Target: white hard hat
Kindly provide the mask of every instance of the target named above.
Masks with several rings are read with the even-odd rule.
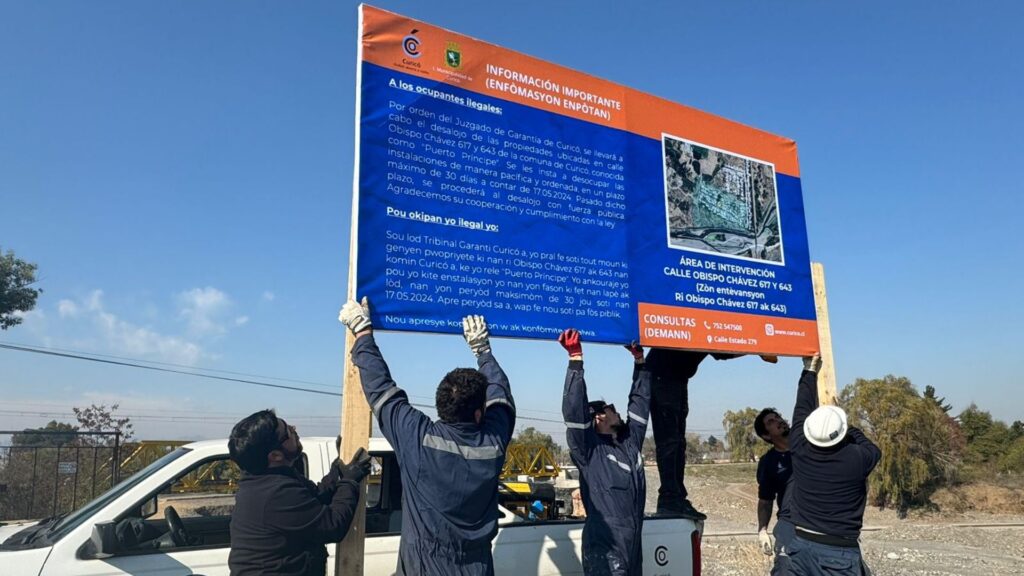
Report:
[[[803,427],[805,436],[809,442],[818,447],[831,447],[843,440],[847,432],[847,416],[844,410],[835,405],[823,405],[814,410],[806,419]]]

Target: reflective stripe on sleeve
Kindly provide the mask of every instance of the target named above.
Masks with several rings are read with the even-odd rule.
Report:
[[[643,418],[636,414],[630,411],[628,413],[629,418],[635,420],[640,423],[646,425],[647,423],[647,419]]]
[[[586,429],[592,426],[593,422],[589,421],[585,423],[580,423],[570,422],[566,421],[565,424],[568,428],[573,429]]]
[[[397,386],[393,386],[382,394],[380,398],[374,404],[372,408],[374,413],[378,413],[385,403],[389,399],[402,390]]]
[[[496,398],[491,400],[490,400],[485,403],[485,408],[489,408],[492,404],[502,404],[507,405],[515,413],[515,408],[513,404],[507,400],[503,398]]]

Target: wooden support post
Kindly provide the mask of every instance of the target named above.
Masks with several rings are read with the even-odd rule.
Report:
[[[348,461],[360,447],[367,447],[372,425],[371,412],[363,391],[358,369],[351,360],[351,351],[355,343],[355,337],[346,329],[347,336],[345,350],[343,395],[342,399],[341,428],[342,439],[340,457]],[[335,576],[363,576],[364,557],[366,480],[361,486],[359,503],[349,531],[337,548],[335,560]]]
[[[822,364],[818,377],[818,394],[819,404],[837,404],[837,391],[836,376],[833,356],[831,334],[823,265],[812,261],[811,266],[813,290],[815,302],[820,349]]]

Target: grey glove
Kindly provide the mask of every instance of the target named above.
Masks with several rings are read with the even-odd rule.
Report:
[[[343,480],[349,480],[358,483],[371,473],[371,457],[365,448],[360,447],[348,463],[344,463],[339,459],[338,467]]]
[[[477,357],[481,354],[490,352],[489,335],[489,330],[483,316],[477,315],[470,315],[463,319],[464,336],[470,348]]]
[[[363,297],[361,305],[351,298],[342,308],[338,316],[339,321],[349,328],[353,334],[357,334],[365,330],[372,329],[372,324],[370,318],[370,312],[367,298]]]
[[[816,356],[804,357],[803,362],[804,370],[817,373],[821,369],[822,365],[822,361],[820,356],[814,355]]]

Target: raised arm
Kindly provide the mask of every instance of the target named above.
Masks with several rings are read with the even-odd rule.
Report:
[[[863,473],[866,478],[869,475],[881,459],[881,450],[871,440],[866,437],[860,429],[850,426],[848,429],[847,435],[854,443],[860,447],[862,455]]]
[[[629,397],[627,420],[631,439],[637,449],[641,449],[648,425],[651,399],[651,375],[645,364],[643,348],[635,342],[624,347],[633,355],[634,363],[632,385]]]
[[[399,457],[405,445],[419,445],[430,421],[428,417],[410,404],[406,393],[395,383],[374,339],[367,301],[365,297],[361,305],[351,299],[342,309],[339,318],[355,335],[356,341],[351,353],[353,363],[358,367],[362,386],[370,407],[377,417],[381,432]]]
[[[463,319],[464,336],[471,350],[477,358],[478,369],[488,380],[485,409],[484,424],[501,437],[506,445],[511,439],[515,424],[515,405],[508,378],[492,354],[489,339],[489,330],[483,316],[468,316]]]
[[[584,376],[582,349],[579,332],[573,329],[567,329],[559,336],[558,341],[566,350],[569,355],[569,362],[566,374],[562,402],[562,410],[564,421],[567,427],[567,443],[573,458],[578,464],[586,462],[595,444],[596,434],[593,428],[593,419],[589,412],[589,403]]]
[[[804,367],[799,382],[796,403],[794,408],[790,442],[790,449],[799,447],[804,441],[803,428],[804,422],[810,413],[818,407],[817,372],[820,368],[822,362],[818,356],[803,358]]]
[[[291,484],[265,503],[265,516],[273,518],[276,530],[295,536],[299,539],[323,543],[339,542],[349,529],[359,502],[359,484],[370,472],[370,455],[361,447],[349,462],[336,465],[338,477],[326,505],[320,499],[323,495],[315,497],[301,484]]]

